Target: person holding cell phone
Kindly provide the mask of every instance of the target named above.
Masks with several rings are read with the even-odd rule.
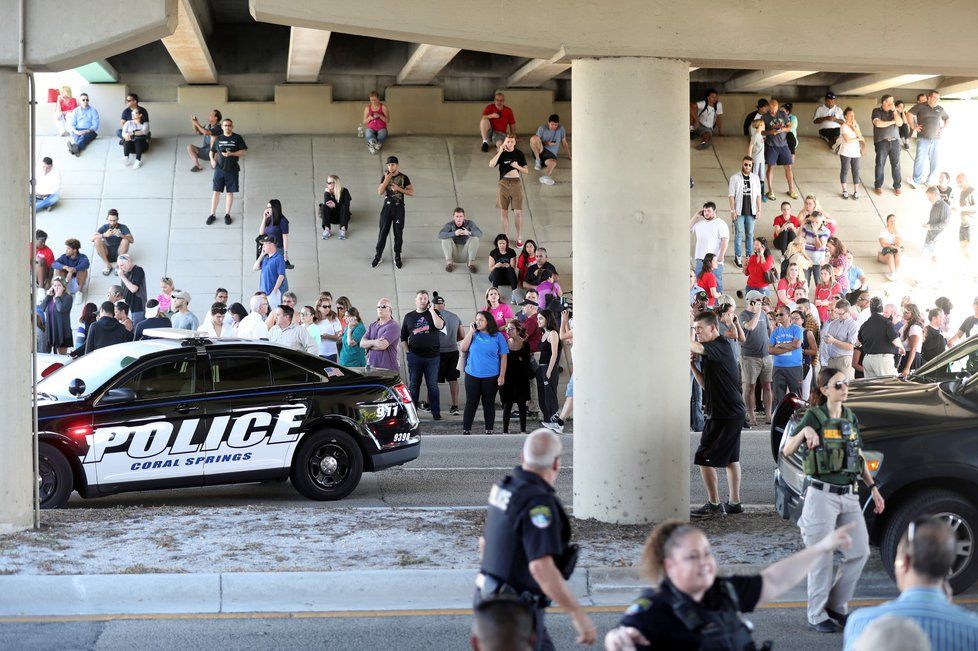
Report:
[[[394,232],[394,239],[393,250],[395,266],[399,269],[403,267],[401,256],[403,241],[403,233],[405,217],[404,202],[404,196],[414,196],[414,189],[408,176],[400,171],[398,157],[390,156],[386,159],[385,172],[378,187],[378,195],[385,197],[384,204],[380,216],[379,233],[371,266],[375,268],[381,262],[383,252],[386,246],[388,237],[392,228]]]

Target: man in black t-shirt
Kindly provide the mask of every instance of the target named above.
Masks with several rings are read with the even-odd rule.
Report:
[[[509,219],[508,212],[511,206],[515,215],[516,235],[516,247],[520,248],[524,245],[521,238],[522,226],[522,207],[524,198],[520,173],[528,173],[527,163],[524,154],[517,148],[515,135],[510,134],[500,143],[496,154],[489,162],[489,167],[499,167],[499,179],[497,191],[497,206],[500,210],[502,226],[502,232],[508,236]]]
[[[523,286],[525,290],[535,289],[542,281],[540,275],[543,270],[549,270],[553,276],[551,279],[554,283],[558,281],[558,274],[553,264],[547,261],[547,252],[546,248],[540,247],[536,249],[536,262],[528,267],[524,277]]]
[[[225,191],[225,201],[226,213],[223,220],[227,226],[233,222],[230,214],[234,193],[239,192],[239,159],[244,157],[247,152],[247,146],[241,136],[233,132],[233,121],[225,118],[221,123],[222,133],[211,139],[211,146],[209,154],[210,162],[213,169],[211,213],[205,222],[208,226],[216,221],[216,212],[221,193]]]
[[[144,319],[145,306],[147,295],[146,278],[144,269],[134,264],[128,254],[123,254],[118,257],[119,278],[122,285],[122,300],[130,306],[130,315],[134,326]]]
[[[120,126],[117,130],[117,135],[120,139],[119,144],[123,145],[122,136],[122,128],[126,122],[132,119],[132,111],[137,110],[141,114],[143,122],[148,123],[150,120],[148,111],[143,107],[138,104],[139,99],[137,94],[133,93],[128,93],[125,98],[126,102],[126,106],[121,113],[120,118]]]
[[[416,310],[407,313],[403,318],[400,339],[406,351],[406,357],[409,370],[409,389],[414,404],[419,404],[420,386],[423,377],[426,385],[433,420],[441,420],[438,381],[441,339],[446,324],[429,299],[427,290],[418,290],[415,299]]]
[[[691,512],[691,517],[744,513],[740,499],[741,469],[739,459],[741,430],[746,412],[740,389],[740,373],[730,341],[719,335],[717,316],[711,310],[698,313],[694,320],[695,340],[691,342],[691,369],[699,385],[703,388],[710,411],[702,432],[700,444],[694,456],[694,463],[699,466],[709,499],[707,503]],[[717,468],[726,467],[729,499],[723,506],[719,501]],[[701,368],[697,367],[696,355],[700,356]]]
[[[385,197],[383,207],[381,212],[378,238],[375,249],[375,256],[370,266],[375,267],[381,262],[383,252],[392,227],[394,232],[394,264],[399,270],[403,265],[401,258],[404,222],[405,218],[404,201],[404,196],[413,196],[414,192],[413,186],[408,176],[402,173],[399,168],[399,159],[395,156],[389,156],[386,161],[386,170],[378,187],[378,195]]]

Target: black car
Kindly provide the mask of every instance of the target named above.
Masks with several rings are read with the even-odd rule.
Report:
[[[847,404],[859,419],[868,465],[887,503],[884,513],[876,516],[870,504],[864,511],[871,542],[880,547],[884,567],[892,574],[897,544],[911,521],[924,514],[939,515],[951,525],[957,537],[957,557],[949,580],[956,593],[967,589],[978,577],[978,462],[978,335],[944,352],[904,380],[895,377],[857,380],[851,384]],[[779,452],[808,405],[791,394],[780,405],[773,420],[771,437],[772,449],[777,465],[774,476],[776,510],[785,518],[797,522],[803,508],[801,452],[786,460]],[[859,497],[865,506],[869,491],[862,490]]]
[[[377,471],[416,459],[420,453],[419,419],[407,389],[395,372],[346,368],[323,359],[271,343],[236,340],[205,340],[187,331],[154,330],[161,338],[118,344],[91,352],[38,383],[39,477],[42,508],[63,507],[73,490],[88,498],[129,491],[202,486],[289,478],[300,494],[315,500],[340,500],[356,488],[364,471]]]

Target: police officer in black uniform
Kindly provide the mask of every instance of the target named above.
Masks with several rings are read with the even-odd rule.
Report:
[[[532,605],[536,621],[536,651],[555,649],[544,625],[544,609],[554,601],[570,615],[580,644],[592,644],[596,638],[596,629],[571,592],[566,582],[573,571],[577,556],[577,547],[571,544],[569,519],[555,493],[554,484],[560,469],[561,441],[552,431],[541,428],[531,433],[524,442],[521,466],[514,469],[513,473],[494,485],[489,496],[486,522],[483,535],[480,539],[481,571],[476,580],[475,605],[499,595],[510,595]]]
[[[627,610],[618,627],[609,632],[604,640],[607,651],[630,651],[637,648],[714,651],[749,651],[772,648],[769,643],[757,648],[752,638],[752,625],[742,614],[778,597],[798,583],[818,560],[852,543],[847,532],[851,525],[834,530],[815,545],[767,567],[759,575],[716,578],[717,566],[709,542],[701,529],[677,520],[669,520],[655,526],[642,551],[645,570],[658,585],[643,591]]]

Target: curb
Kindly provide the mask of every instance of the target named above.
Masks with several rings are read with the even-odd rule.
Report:
[[[385,611],[470,608],[473,600],[476,568],[458,569],[417,569],[317,572],[258,572],[191,574],[43,575],[0,575],[0,618],[35,616],[67,616],[315,612]],[[584,606],[626,606],[648,583],[634,567],[593,567],[577,569],[569,583],[572,592]],[[887,576],[863,575],[857,599],[893,598],[898,592]],[[781,602],[805,601],[806,597],[804,583],[782,596]],[[763,568],[745,565],[726,568],[734,573],[757,573]]]

